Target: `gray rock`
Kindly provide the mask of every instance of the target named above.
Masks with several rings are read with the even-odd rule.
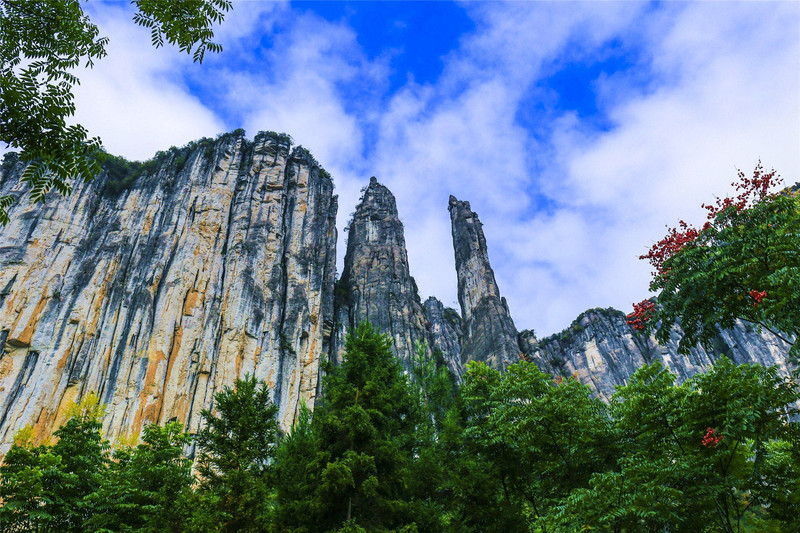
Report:
[[[139,433],[145,424],[179,420],[190,433],[197,433],[202,409],[212,407],[213,394],[248,373],[265,380],[273,392],[283,429],[289,429],[303,401],[310,407],[320,395],[320,362],[323,356],[340,363],[346,332],[367,319],[391,337],[393,349],[409,371],[416,342],[428,343],[427,358],[437,349],[459,382],[467,361],[482,361],[501,371],[524,356],[552,375],[575,376],[605,400],[642,365],[660,360],[682,380],[709,367],[723,353],[736,362],[778,365],[783,376],[789,374],[786,343],[744,322],[719,335],[710,351],[698,346],[685,356],[676,353],[681,327],[674,328],[669,342],[662,345],[628,327],[624,313],[609,308],[583,312],[565,331],[539,341],[532,331],[517,332],[491,269],[481,223],[467,201],[449,200],[461,315],[430,297],[423,306],[409,268],[403,229],[392,193],[372,177],[350,223],[344,271],[336,283],[337,200],[331,178],[305,149],[292,147],[288,136],[261,132],[251,143],[235,132],[184,150],[167,151],[137,179],[125,181],[107,171],[91,183],[76,183],[73,195],[32,205],[18,179],[23,163],[3,165],[0,193],[18,197],[9,225],[0,231],[0,457],[19,428],[31,423],[40,442],[62,424],[67,406],[94,391],[109,408],[103,427],[110,440]]]
[[[403,362],[409,371],[412,367],[412,357],[416,342],[424,342],[428,347],[426,356],[430,356],[430,340],[428,336],[428,325],[415,282],[410,275],[402,221],[399,219],[395,198],[389,190],[372,177],[350,222],[343,273],[338,283],[339,305],[339,314],[344,327],[340,328],[335,359],[341,359],[342,339],[348,330],[367,320],[391,338],[394,352]]]
[[[457,312],[450,308],[445,308],[441,302],[436,297],[429,297],[424,304],[425,312],[429,325],[433,348],[440,351],[449,370],[455,378],[457,383],[461,383],[464,367],[461,360],[460,343],[461,319]]]
[[[462,315],[463,329],[461,340],[461,359],[463,365],[472,360],[482,361],[494,368],[503,371],[511,364],[519,360],[520,356],[516,330],[505,299],[501,297],[488,257],[488,253],[481,222],[466,201],[459,201],[450,195],[449,204],[458,286],[458,297]]]
[[[0,454],[9,446],[15,430],[32,423],[38,438],[48,437],[62,422],[67,404],[95,391],[109,407],[103,426],[111,440],[140,431],[144,425],[178,419],[191,434],[198,430],[201,409],[211,407],[214,393],[248,373],[268,382],[278,403],[281,427],[289,428],[303,400],[312,406],[316,392],[319,360],[330,341],[333,306],[337,206],[330,177],[301,147],[292,149],[288,136],[261,133],[251,143],[238,134],[228,134],[190,150],[167,152],[153,169],[117,194],[110,193],[108,172],[89,183],[78,183],[72,195],[32,206],[15,175],[5,174],[0,190],[21,198],[11,211],[11,223],[0,232],[0,414]]]
[[[706,372],[720,356],[725,355],[736,364],[757,363],[767,366],[777,365],[781,374],[788,377],[790,370],[787,359],[789,345],[767,331],[759,331],[757,327],[740,321],[735,328],[723,331],[715,338],[711,350],[697,345],[686,355],[677,354],[677,346],[684,333],[679,326],[673,327],[668,343],[658,344],[654,337],[636,331],[627,324],[625,313],[610,308],[588,310],[580,315],[570,327],[559,333],[538,341],[532,331],[522,331],[519,337],[520,347],[527,357],[543,371],[554,375],[573,376],[588,386],[600,399],[609,400],[615,391],[615,386],[626,384],[633,373],[641,366],[659,361],[676,375],[679,383],[699,372]]]

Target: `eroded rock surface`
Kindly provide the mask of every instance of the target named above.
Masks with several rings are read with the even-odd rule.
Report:
[[[42,438],[62,424],[65,406],[89,392],[97,392],[109,406],[104,428],[111,439],[139,432],[144,424],[180,420],[191,434],[197,432],[201,409],[210,407],[214,393],[248,373],[267,381],[274,391],[282,427],[289,428],[302,401],[313,403],[318,378],[318,363],[333,322],[333,287],[335,279],[336,202],[330,177],[303,148],[292,148],[286,135],[260,134],[251,143],[238,134],[229,134],[185,154],[166,153],[155,171],[139,178],[120,194],[109,194],[106,174],[89,183],[77,184],[74,194],[32,206],[16,178],[20,165],[3,176],[2,193],[21,197],[11,213],[11,223],[0,231],[0,453],[9,446],[14,431],[30,423]]]
[[[432,347],[441,353],[449,370],[453,375],[457,383],[461,383],[465,364],[461,357],[460,345],[461,329],[461,318],[454,309],[444,307],[440,300],[434,297],[429,297],[424,304],[425,312],[429,325]]]
[[[339,330],[336,358],[341,357],[342,340],[348,330],[367,320],[392,339],[394,352],[403,362],[407,369],[411,369],[415,345],[418,341],[426,343],[430,357],[430,342],[427,320],[418,293],[417,287],[410,273],[402,223],[398,215],[395,198],[389,190],[372,176],[350,223],[343,272],[337,286],[339,315],[342,326]]]
[[[463,324],[461,343],[461,356],[463,364],[473,360],[486,362],[491,367],[504,371],[510,364],[518,361],[520,356],[516,330],[505,299],[501,297],[488,257],[487,247],[481,223],[476,213],[471,210],[469,202],[458,200],[450,195],[449,204],[458,286],[458,298],[461,309]]]
[[[626,384],[631,375],[641,366],[659,361],[677,375],[678,383],[696,373],[707,371],[720,356],[725,355],[735,363],[757,363],[767,366],[777,365],[783,375],[788,376],[790,371],[787,361],[789,345],[767,331],[759,332],[757,327],[740,321],[735,328],[722,331],[714,341],[712,350],[697,346],[686,355],[677,354],[677,345],[684,332],[677,326],[673,328],[669,342],[659,345],[653,337],[636,331],[627,324],[625,313],[612,309],[592,309],[581,314],[568,329],[539,341],[531,331],[523,331],[519,337],[521,351],[543,371],[554,375],[573,376],[590,387],[598,397],[609,401],[617,385]]]
[[[737,363],[777,364],[786,376],[788,346],[773,335],[744,323],[720,334],[712,351],[698,347],[685,356],[677,354],[679,327],[664,346],[630,328],[622,312],[597,308],[583,313],[562,333],[540,340],[530,331],[517,332],[490,265],[482,225],[468,203],[449,198],[460,314],[430,297],[423,306],[409,268],[403,229],[392,193],[372,177],[350,223],[344,271],[336,284],[336,202],[330,177],[303,148],[292,148],[289,137],[265,132],[250,142],[234,132],[187,150],[166,152],[144,175],[118,184],[109,172],[90,183],[79,183],[71,196],[31,205],[17,179],[22,165],[4,165],[0,193],[21,197],[11,212],[11,223],[0,231],[0,457],[8,448],[15,430],[32,423],[39,439],[49,436],[62,422],[66,406],[93,391],[109,406],[103,429],[111,440],[140,432],[144,424],[179,420],[190,433],[197,433],[202,409],[211,407],[214,393],[248,373],[266,381],[273,391],[283,429],[289,429],[302,401],[311,406],[320,393],[320,358],[341,359],[346,332],[367,319],[392,338],[393,349],[410,371],[415,343],[426,342],[428,358],[438,351],[458,382],[468,361],[482,361],[501,371],[524,355],[549,374],[577,377],[605,400],[643,364],[661,361],[682,379],[707,369],[723,353]]]

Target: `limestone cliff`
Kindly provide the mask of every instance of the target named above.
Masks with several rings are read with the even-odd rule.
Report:
[[[430,357],[430,340],[425,312],[419,298],[417,287],[410,273],[402,223],[398,215],[395,198],[389,190],[372,177],[355,211],[350,223],[343,272],[337,286],[339,316],[343,327],[338,331],[337,358],[341,356],[342,339],[346,331],[367,320],[392,339],[394,352],[409,370],[412,365],[411,359],[416,341],[426,343]]]
[[[424,302],[425,312],[429,325],[432,347],[441,353],[447,367],[458,384],[462,381],[464,363],[461,358],[460,342],[462,325],[460,317],[454,309],[446,308],[436,297],[430,297]]]
[[[178,419],[192,433],[197,431],[201,409],[211,406],[213,394],[247,372],[267,381],[273,389],[282,427],[289,427],[302,401],[314,401],[320,355],[325,350],[333,319],[333,287],[335,279],[336,202],[330,177],[303,148],[292,148],[288,136],[261,133],[251,142],[235,132],[187,150],[167,152],[145,173],[120,190],[108,172],[89,183],[79,183],[71,197],[50,199],[44,204],[31,205],[17,179],[21,165],[5,170],[0,191],[21,198],[11,213],[11,223],[0,231],[0,455],[7,447],[16,428],[32,423],[40,437],[49,434],[61,423],[65,405],[93,390],[109,405],[104,428],[111,439],[140,431],[144,424]]]
[[[719,336],[712,351],[697,347],[688,356],[677,355],[678,327],[664,346],[629,328],[621,311],[595,309],[585,312],[563,333],[539,340],[529,331],[518,333],[492,272],[481,222],[468,203],[449,198],[460,314],[430,297],[423,306],[409,268],[403,228],[392,193],[372,177],[350,223],[343,274],[336,283],[336,199],[331,178],[304,149],[292,147],[288,136],[262,132],[251,142],[237,132],[164,153],[135,169],[110,165],[94,182],[77,184],[74,194],[32,206],[18,181],[21,163],[3,162],[0,193],[18,196],[8,227],[0,229],[0,457],[17,429],[32,423],[39,438],[47,436],[62,423],[65,406],[93,391],[109,406],[104,428],[110,440],[140,431],[144,424],[179,420],[190,433],[197,433],[201,410],[212,406],[213,394],[248,373],[266,381],[272,390],[283,429],[290,427],[303,400],[311,406],[320,393],[319,364],[322,357],[341,358],[345,332],[367,319],[391,337],[394,350],[409,370],[415,342],[423,340],[459,380],[468,361],[482,361],[503,371],[523,354],[548,373],[578,377],[605,400],[641,365],[660,360],[682,379],[708,368],[722,352],[738,363],[777,364],[786,375],[788,347],[774,336],[743,323]]]
[[[486,362],[489,366],[504,371],[507,366],[519,360],[520,352],[517,339],[517,333],[505,299],[501,297],[488,257],[487,247],[481,223],[476,213],[471,210],[469,202],[459,201],[450,195],[449,204],[458,286],[458,298],[462,313],[463,327],[460,347],[462,363],[474,360]]]
[[[669,342],[659,345],[654,338],[632,329],[626,322],[625,313],[612,309],[592,309],[581,314],[567,330],[538,341],[532,331],[524,331],[519,335],[520,347],[527,357],[545,372],[555,375],[573,376],[590,387],[598,397],[608,400],[614,392],[615,385],[625,384],[637,368],[658,361],[677,375],[679,383],[697,372],[706,371],[723,354],[736,363],[757,363],[767,366],[777,365],[782,375],[789,375],[787,357],[789,346],[777,337],[750,324],[738,322],[735,328],[723,331],[714,339],[712,349],[696,346],[686,355],[677,354],[678,342],[683,334],[679,326],[673,328]]]

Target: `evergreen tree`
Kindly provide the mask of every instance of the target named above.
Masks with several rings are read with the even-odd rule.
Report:
[[[312,496],[319,480],[312,470],[317,460],[316,454],[320,447],[317,436],[313,429],[311,411],[302,403],[299,416],[290,433],[283,438],[278,448],[276,456],[276,474],[277,506],[275,522],[279,531],[313,532],[313,525],[309,520],[319,514],[318,506]],[[312,529],[306,528],[304,524],[310,524]]]
[[[410,501],[418,528],[422,531],[444,531],[450,527],[452,520],[451,505],[447,483],[450,474],[447,463],[447,453],[441,437],[447,423],[449,411],[454,407],[456,384],[453,376],[447,367],[441,352],[435,349],[429,358],[427,346],[419,341],[415,346],[412,389],[416,392],[417,420],[414,460],[411,465],[409,484]]]
[[[190,528],[202,531],[264,531],[269,527],[272,512],[271,479],[278,430],[276,421],[277,407],[270,399],[270,390],[263,381],[260,386],[254,376],[237,381],[234,389],[227,387],[215,395],[215,412],[204,410],[202,414],[206,425],[197,435],[198,459],[197,466],[200,482],[193,504],[195,511]]]
[[[191,461],[184,456],[184,449],[191,439],[183,432],[180,422],[170,422],[166,426],[150,425],[144,428],[143,442],[134,448],[123,447],[114,451],[114,459],[104,473],[98,490],[87,498],[96,509],[96,513],[85,526],[86,531],[107,531],[176,532],[183,531],[187,510],[183,500],[189,496],[194,479],[191,473]]]
[[[278,491],[282,516],[285,520],[278,527],[287,531],[387,531],[412,526],[414,519],[407,489],[410,465],[413,459],[416,405],[408,380],[402,371],[399,360],[392,354],[389,339],[378,332],[368,322],[358,326],[346,339],[344,360],[340,366],[329,368],[324,383],[325,395],[316,407],[311,427],[312,437],[302,428],[303,436],[288,439],[286,449],[303,447],[302,457],[310,457],[305,476],[296,481],[311,489],[304,495],[285,487],[288,472],[302,473],[302,466],[297,463],[280,465],[282,484]]]
[[[440,437],[439,445],[443,455],[444,475],[441,484],[442,498],[444,502],[446,530],[456,532],[476,532],[499,533],[507,531],[523,531],[527,529],[527,524],[518,498],[508,491],[508,481],[511,471],[520,466],[508,444],[501,439],[492,439],[488,427],[488,418],[492,411],[491,392],[499,383],[501,376],[499,372],[481,364],[471,362],[453,407],[447,414]]]

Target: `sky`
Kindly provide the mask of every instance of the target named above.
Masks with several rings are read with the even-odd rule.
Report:
[[[447,206],[449,194],[468,201],[483,223],[491,264],[518,329],[534,329],[540,338],[563,329],[584,309],[611,306],[630,313],[632,303],[649,296],[650,267],[637,258],[681,219],[702,223],[702,204],[729,193],[738,168],[751,172],[759,159],[791,184],[800,181],[800,2],[262,2],[237,2],[215,33],[224,50],[198,64],[174,48],[152,49],[148,31],[133,25],[128,2],[90,2],[81,4],[109,41],[107,57],[79,74],[76,120],[101,137],[108,152],[144,161],[160,150],[242,127],[251,139],[260,130],[284,131],[310,150],[333,177],[339,199],[340,271],[344,252],[343,231],[364,187],[373,175],[393,191],[404,226],[411,270],[423,299],[431,295],[458,309],[457,287]]]

